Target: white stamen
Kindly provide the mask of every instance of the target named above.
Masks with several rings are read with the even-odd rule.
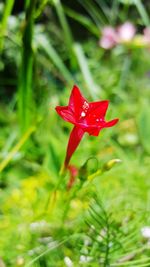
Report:
[[[83,105],[83,108],[86,112],[89,107],[89,104],[85,101]]]
[[[85,117],[86,115],[86,114],[83,110],[81,113],[81,117]]]

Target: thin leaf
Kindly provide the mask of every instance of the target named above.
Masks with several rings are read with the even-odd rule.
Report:
[[[33,132],[34,132],[36,128],[33,125],[32,127],[27,130],[27,131],[22,137],[19,141],[14,147],[8,154],[6,158],[0,163],[0,172],[2,172],[7,165],[8,165],[11,160],[20,149],[28,139]]]
[[[71,64],[71,66],[73,66],[74,58],[73,47],[73,43],[74,43],[71,31],[64,12],[63,7],[60,0],[53,0],[54,6],[55,6],[58,17],[63,30],[64,41],[66,44],[67,49],[68,47],[68,52],[70,56],[69,56]]]
[[[84,54],[84,52],[81,45],[78,43],[77,42],[74,46],[74,50],[80,67],[81,71],[83,75],[84,80],[87,85],[89,93],[93,99],[95,99],[98,93],[101,89],[94,81],[91,73],[89,68],[87,60]]]
[[[143,23],[145,26],[149,26],[150,24],[150,20],[147,12],[144,6],[144,5],[141,0],[133,0],[133,4],[134,3],[136,7],[139,12],[139,13],[141,16]]]
[[[68,16],[77,21],[86,28],[87,28],[88,32],[89,31],[97,37],[99,38],[99,30],[91,20],[91,19],[73,10],[66,6],[65,5],[64,10],[65,12]]]
[[[38,44],[38,47],[45,52],[46,56],[50,59],[60,72],[61,75],[63,75],[64,79],[70,84],[74,83],[73,78],[71,74],[63,62],[61,58],[58,54],[54,47],[51,45],[50,40],[48,41],[46,37],[41,34],[39,34],[35,36],[35,42],[39,43]]]
[[[35,8],[36,4],[36,0],[32,0],[34,1],[31,1],[26,10],[25,26],[22,38],[22,56],[20,69],[20,75],[18,87],[18,100],[19,114],[21,129],[22,132],[25,132],[28,128],[31,122],[31,119],[33,111],[33,100],[32,96],[33,84],[33,67],[34,59],[32,45],[33,36],[34,16]]]
[[[12,10],[14,4],[14,0],[6,0],[5,3],[6,1],[4,8],[3,15],[1,20],[0,29],[0,51],[4,50],[3,49],[4,41],[4,37],[6,32],[7,26],[7,22]]]

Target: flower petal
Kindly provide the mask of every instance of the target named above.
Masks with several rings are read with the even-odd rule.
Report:
[[[104,27],[102,31],[102,36],[99,42],[99,44],[102,48],[106,49],[110,49],[116,45],[117,41],[117,34],[116,30],[112,27],[110,26],[106,26],[108,27]]]
[[[88,129],[87,128],[87,133],[88,131],[89,135],[95,136],[98,136],[101,129],[100,127],[95,128],[97,127],[93,128],[95,127],[92,128],[92,127]]]
[[[111,127],[115,125],[119,120],[118,118],[116,119],[114,119],[108,122],[106,122],[104,128],[107,127]]]
[[[89,105],[87,101],[82,95],[79,89],[75,84],[74,87],[73,87],[69,101],[69,109],[71,109],[75,116],[75,117],[77,120],[82,116],[82,112],[88,111],[87,110],[89,106]]]
[[[112,120],[108,122],[103,121],[101,124],[96,127],[90,127],[85,130],[91,135],[94,136],[98,136],[100,132],[103,128],[111,127],[115,125],[118,121],[120,119],[116,119]]]
[[[76,126],[75,126],[72,131],[70,135],[70,136],[67,148],[66,156],[64,166],[65,164],[65,168],[67,168],[68,165],[71,158],[73,154],[77,148],[83,136],[84,132],[82,129]]]
[[[74,124],[75,122],[74,114],[70,111],[72,110],[69,110],[67,106],[61,107],[62,106],[58,106],[55,108],[57,112],[65,121],[70,122]]]
[[[105,115],[109,104],[109,101],[107,100],[103,100],[105,101],[99,101],[90,103],[89,106],[90,104],[90,108],[89,110],[90,114],[94,114],[95,115],[99,118],[104,118]]]
[[[90,103],[90,106],[89,111],[86,117],[86,121],[87,125],[92,126],[90,125],[100,126],[102,125],[103,127],[104,119],[105,115],[108,107],[109,101],[105,100],[107,101],[102,101]]]
[[[121,42],[128,42],[132,40],[136,32],[136,30],[135,26],[131,23],[127,21],[128,22],[126,22],[117,28],[118,37],[118,41]]]
[[[100,120],[97,124],[93,124],[89,125],[90,124],[85,125],[80,123],[81,124],[77,124],[75,125],[83,129],[83,131],[88,133],[90,135],[94,136],[98,136],[100,132],[103,128],[111,127],[115,125],[118,121],[120,119],[115,119],[108,122],[103,121],[105,120]]]

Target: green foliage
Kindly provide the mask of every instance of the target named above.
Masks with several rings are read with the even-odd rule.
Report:
[[[4,37],[6,33],[7,29],[7,22],[12,10],[14,4],[14,0],[7,0],[5,5],[4,8],[3,14],[1,22],[0,31],[1,31],[0,40],[0,53],[3,49],[3,47]]]
[[[145,103],[142,103],[140,111],[138,117],[138,126],[140,138],[141,142],[143,146],[143,147],[147,153],[150,153],[150,127],[149,122],[150,112],[150,108],[148,103],[147,102],[143,102]]]
[[[88,235],[89,239],[86,248],[86,256],[90,263],[98,267],[100,263],[102,267],[103,266],[133,266],[138,266],[150,263],[150,257],[143,257],[139,260],[136,260],[137,255],[142,256],[144,251],[147,249],[147,245],[142,244],[140,236],[140,232],[137,231],[143,222],[136,221],[136,217],[134,217],[134,225],[129,217],[127,222],[123,222],[118,221],[111,210],[109,212],[110,207],[107,207],[107,211],[99,198],[96,196],[91,204],[89,210],[89,214],[87,218],[87,225],[89,226]]]
[[[150,266],[149,237],[144,237],[141,230],[146,226],[150,226],[150,183],[149,179],[150,167],[150,138],[149,119],[150,115],[149,102],[150,93],[149,88],[149,71],[150,67],[149,50],[145,48],[131,47],[120,45],[109,51],[104,51],[98,44],[101,29],[105,24],[117,25],[127,20],[134,22],[142,28],[149,23],[149,4],[145,1],[130,1],[116,0],[110,1],[86,0],[74,2],[41,0],[43,1],[26,1],[26,5],[18,11],[19,7],[14,1],[6,1],[0,8],[1,25],[0,44],[1,48],[0,67],[0,196],[1,200],[0,211],[0,264],[13,267],[22,266],[72,267],[125,266]],[[73,83],[77,83],[89,101],[103,99],[110,99],[110,109],[107,115],[108,120],[116,117],[120,120],[117,126],[112,129],[103,130],[98,138],[86,135],[72,159],[72,164],[79,168],[79,174],[72,188],[68,191],[69,172],[61,177],[60,170],[64,160],[67,143],[71,127],[68,123],[60,120],[54,110],[56,105],[66,105]],[[114,159],[121,159],[121,164],[114,165]]]
[[[22,38],[22,56],[20,69],[21,68],[19,81],[18,90],[19,91],[18,98],[18,102],[21,128],[22,132],[26,131],[28,128],[31,122],[31,115],[33,111],[33,104],[34,106],[32,95],[32,89],[33,83],[32,85],[33,77],[33,64],[34,58],[32,44],[33,35],[34,19],[35,8],[36,4],[36,0],[32,0],[34,1],[30,1],[26,8],[25,15],[24,28]]]

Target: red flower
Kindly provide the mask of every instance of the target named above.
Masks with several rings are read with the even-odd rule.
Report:
[[[115,119],[108,122],[105,121],[105,116],[108,106],[109,102],[108,100],[93,102],[89,103],[82,95],[78,87],[75,85],[72,90],[68,106],[57,106],[56,109],[57,113],[65,120],[75,125],[70,135],[67,150],[65,161],[65,167],[66,169],[68,165],[72,155],[76,149],[80,142],[85,132],[89,133],[89,134],[94,136],[98,136],[100,131],[104,128],[113,126],[114,125],[118,122],[118,119]]]

